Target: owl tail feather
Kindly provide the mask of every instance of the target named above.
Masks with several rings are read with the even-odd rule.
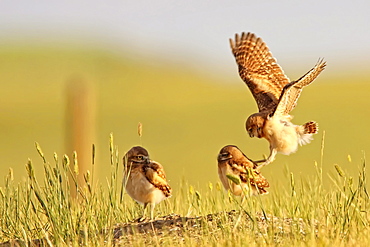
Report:
[[[314,134],[318,133],[318,125],[316,122],[310,121],[312,122],[308,122],[303,125],[299,126],[297,126],[298,142],[301,146],[309,143],[313,139],[312,136]]]
[[[312,121],[308,122],[303,125],[304,129],[304,134],[314,134],[318,133],[318,124],[316,122]]]

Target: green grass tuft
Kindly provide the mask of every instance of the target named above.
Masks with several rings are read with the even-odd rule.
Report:
[[[123,224],[129,223],[140,217],[142,208],[123,192],[120,155],[111,135],[109,144],[111,158],[110,175],[105,182],[94,182],[90,170],[84,175],[84,184],[78,185],[74,168],[75,161],[71,162],[66,154],[60,161],[55,153],[53,162],[47,161],[39,144],[35,144],[42,161],[40,165],[30,160],[26,163],[27,180],[15,184],[12,168],[5,178],[5,185],[0,188],[0,241],[16,240],[24,244],[38,241],[44,245],[69,246],[110,246],[114,244],[129,244],[136,246],[147,244],[171,246],[175,245],[252,246],[267,246],[272,245],[295,246],[299,245],[316,246],[338,245],[343,246],[365,246],[370,242],[369,219],[370,198],[367,189],[365,157],[361,162],[357,177],[349,176],[339,165],[333,166],[330,176],[323,174],[321,165],[315,164],[316,176],[309,180],[297,177],[294,173],[287,170],[285,179],[290,181],[290,187],[273,190],[269,195],[249,197],[243,200],[224,191],[219,181],[215,184],[208,182],[205,189],[200,189],[183,179],[172,197],[157,206],[155,213],[157,217],[165,215],[170,218],[175,214],[185,217],[192,223],[172,231],[163,229],[150,234],[127,234],[118,239],[113,236],[118,223]],[[333,190],[324,190],[323,180],[329,176]],[[43,168],[44,178],[40,180],[35,175],[35,170],[40,169],[41,164]],[[77,199],[71,196],[71,188],[75,188],[78,193]],[[135,223],[131,223],[134,230]]]

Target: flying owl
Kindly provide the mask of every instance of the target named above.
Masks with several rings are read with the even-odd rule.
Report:
[[[308,144],[312,139],[312,135],[318,133],[318,123],[311,121],[301,125],[295,125],[291,122],[292,116],[288,114],[294,109],[296,105],[303,88],[313,82],[316,77],[323,71],[326,65],[325,61],[319,60],[316,65],[299,79],[291,82],[280,67],[265,43],[253,33],[245,33],[243,32],[240,37],[237,33],[234,40],[230,39],[230,43],[232,51],[237,63],[240,76],[249,88],[258,106],[259,112],[249,116],[246,122],[246,129],[250,137],[266,138],[270,144],[270,154],[267,159],[256,161],[259,165],[258,169],[272,162],[278,152],[287,155],[293,153],[298,149],[298,145]]]
[[[256,170],[257,164],[248,158],[237,146],[231,145],[227,145],[221,149],[217,158],[218,162],[218,174],[221,181],[225,189],[228,190],[237,196],[245,196],[261,194],[268,194],[267,188],[269,187],[268,181],[262,176],[260,172]]]

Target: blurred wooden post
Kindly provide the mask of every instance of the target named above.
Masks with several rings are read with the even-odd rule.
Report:
[[[73,78],[67,82],[67,93],[66,122],[66,128],[65,141],[67,154],[70,158],[70,163],[71,169],[77,178],[77,182],[79,186],[83,186],[85,184],[83,175],[89,170],[91,171],[92,157],[92,144],[94,143],[95,121],[95,99],[93,89],[91,83],[88,83],[80,78]],[[74,180],[70,176],[71,194],[75,198],[77,197],[77,193]],[[78,173],[76,174],[74,170],[73,157],[73,153],[75,150],[77,154],[78,168]]]

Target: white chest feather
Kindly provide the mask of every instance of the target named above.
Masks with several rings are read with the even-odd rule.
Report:
[[[279,152],[288,155],[294,152],[298,149],[299,137],[297,131],[297,126],[293,125],[290,121],[291,117],[289,116],[284,117],[278,116],[274,116],[267,120],[264,128],[264,132],[266,136],[266,138],[270,143],[271,148],[275,149]]]
[[[128,179],[124,179],[124,184],[126,188],[127,193],[136,201],[141,204],[148,203],[153,203],[157,204],[166,198],[166,197],[163,192],[159,189],[153,186],[145,177],[141,172],[137,172],[133,171],[130,174]]]

